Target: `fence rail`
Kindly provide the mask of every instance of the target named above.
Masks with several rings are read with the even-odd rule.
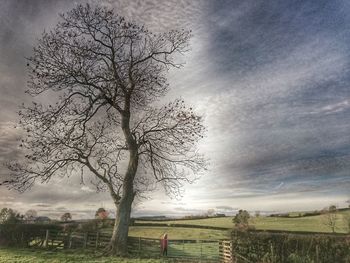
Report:
[[[232,263],[234,262],[233,253],[233,246],[232,241],[220,241],[219,246],[219,248],[220,262],[225,263]]]
[[[26,232],[22,232],[21,246],[34,247],[39,247],[58,250],[65,249],[91,249],[98,250],[106,247],[110,241],[111,237],[111,234],[102,232],[91,232],[87,233],[79,232],[67,232],[57,229],[51,229],[49,230],[41,229],[38,231]],[[202,262],[219,262],[220,259],[227,258],[227,256],[220,255],[221,251],[227,252],[221,248],[225,242],[217,240],[175,240],[169,239],[168,242],[167,257],[180,259],[184,261],[189,260],[193,262],[201,261]],[[160,258],[162,253],[159,239],[155,239],[138,237],[128,237],[128,250],[130,254],[137,257]],[[221,261],[225,263],[230,261]]]

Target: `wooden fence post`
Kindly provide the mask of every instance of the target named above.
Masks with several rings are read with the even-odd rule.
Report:
[[[234,262],[233,253],[233,243],[234,242],[230,241],[230,247],[231,257],[231,261]]]
[[[72,242],[73,238],[72,240],[72,235],[70,232],[69,237],[69,249],[73,248],[72,247]]]
[[[47,228],[46,232],[44,244],[44,248],[45,246],[47,249],[48,245],[49,235],[49,231]]]
[[[22,230],[21,235],[21,245],[23,248],[24,244],[24,233]]]
[[[99,245],[99,231],[97,231],[96,236],[96,241],[95,248],[97,249]]]
[[[200,262],[202,262],[202,242],[200,242]]]
[[[84,236],[84,241],[83,248],[86,249],[87,245],[88,233],[85,233]]]
[[[139,237],[139,238],[138,242],[139,240],[138,245],[138,254],[140,258],[141,254],[141,237]]]

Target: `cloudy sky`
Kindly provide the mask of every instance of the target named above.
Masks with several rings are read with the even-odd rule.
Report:
[[[153,31],[162,31],[174,28],[192,29],[194,36],[191,42],[191,51],[185,55],[186,64],[184,68],[169,73],[169,79],[172,89],[166,99],[182,96],[204,117],[208,132],[200,147],[210,160],[210,168],[195,184],[186,186],[183,198],[179,200],[167,198],[161,190],[153,193],[149,199],[135,204],[133,215],[165,214],[170,215],[199,214],[213,207],[218,212],[232,213],[240,208],[256,211],[283,211],[320,209],[331,204],[346,206],[345,201],[350,198],[350,74],[350,2],[345,0],[283,0],[226,0],[189,0],[111,1],[88,1],[112,7],[120,14],[133,21],[146,24]],[[13,128],[18,120],[17,115],[19,104],[32,101],[25,93],[26,85],[25,57],[29,57],[41,33],[58,23],[58,13],[68,11],[77,3],[83,3],[87,1],[9,0],[0,0],[0,163],[15,159],[19,156],[18,141],[21,135]],[[30,208],[38,210],[40,214],[56,217],[66,211],[72,211],[75,218],[90,218],[99,206],[114,209],[107,193],[96,193],[91,186],[79,184],[79,178],[54,178],[49,184],[37,185],[29,191],[21,194],[0,187],[0,207],[9,206],[23,212]],[[8,175],[7,169],[0,165],[0,178]]]

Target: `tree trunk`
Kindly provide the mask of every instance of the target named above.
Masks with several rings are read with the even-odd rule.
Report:
[[[110,241],[109,248],[111,254],[124,256],[128,254],[127,247],[127,243],[129,226],[131,210],[132,204],[135,196],[134,187],[134,179],[137,171],[138,163],[138,150],[137,145],[130,131],[129,126],[129,118],[124,118],[122,122],[122,126],[126,140],[129,150],[129,161],[128,166],[123,182],[123,191],[122,196],[118,204],[113,232],[112,237]]]
[[[110,242],[109,247],[110,253],[114,255],[119,255],[123,256],[127,255],[127,243],[129,226],[131,209],[132,204],[134,196],[132,192],[132,195],[126,193],[121,200],[116,212],[116,217],[114,225],[113,232]]]

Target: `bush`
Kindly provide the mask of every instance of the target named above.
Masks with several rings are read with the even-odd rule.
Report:
[[[263,231],[247,231],[245,232],[235,231],[232,233],[233,247],[233,255],[239,255],[236,262],[246,262],[244,261],[240,261],[242,257],[251,262],[306,262],[304,263],[311,262],[323,263],[334,262],[340,263],[350,262],[350,236],[346,235],[315,234],[282,233]]]
[[[71,222],[73,223],[67,223],[61,224],[62,226],[63,231],[67,233],[71,233],[75,231],[79,228],[79,224],[75,222]]]
[[[94,219],[96,220],[90,220],[86,222],[79,224],[78,228],[76,229],[80,232],[96,232],[99,228],[98,224],[98,220]]]
[[[235,224],[235,228],[239,229],[240,230],[248,230],[249,222],[250,215],[248,211],[244,210],[239,210],[238,215],[237,213],[233,219],[233,223]]]
[[[20,223],[23,219],[24,216],[22,215],[10,208],[2,208],[0,212],[0,224],[15,224]]]
[[[13,246],[29,246],[29,243],[36,238],[41,238],[45,237],[46,230],[51,230],[49,231],[56,232],[62,230],[62,227],[58,225],[42,224],[24,224],[18,223],[20,224],[0,224],[0,245]]]
[[[293,253],[288,256],[287,261],[289,263],[316,263],[308,256],[301,256],[297,254]]]
[[[103,219],[105,220],[100,220],[100,227],[103,228],[109,228],[114,226],[115,220],[113,219]],[[130,226],[130,223],[129,224]]]
[[[186,216],[185,216],[181,219],[179,220],[189,220],[204,219],[209,218],[209,216],[207,215],[188,215]]]

